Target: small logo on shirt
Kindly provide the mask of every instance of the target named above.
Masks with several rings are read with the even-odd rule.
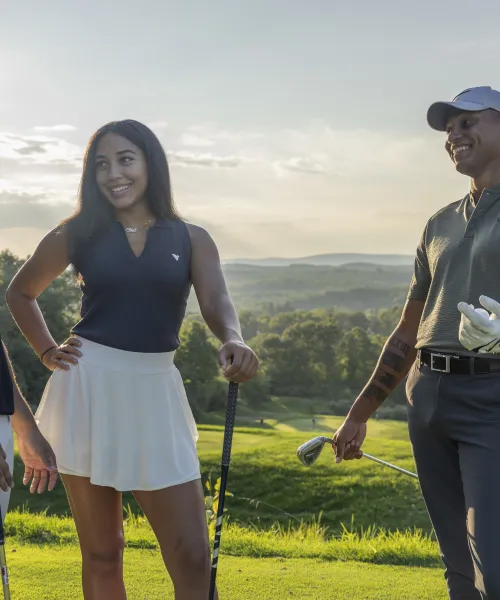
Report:
[[[172,255],[177,262],[179,259],[179,255],[175,254],[172,254]]]

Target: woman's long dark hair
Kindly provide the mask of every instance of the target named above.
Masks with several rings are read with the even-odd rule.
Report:
[[[101,192],[97,184],[95,155],[97,146],[101,138],[108,133],[113,133],[125,138],[137,146],[143,153],[146,159],[148,171],[148,183],[146,191],[146,197],[151,211],[156,218],[176,219],[180,218],[175,206],[172,195],[170,175],[166,154],[160,142],[156,136],[148,127],[141,123],[133,120],[123,120],[109,123],[100,128],[90,139],[85,153],[83,170],[79,188],[77,207],[73,215],[60,224],[68,227],[68,247],[70,258],[74,258],[81,246],[115,219],[113,207]]]

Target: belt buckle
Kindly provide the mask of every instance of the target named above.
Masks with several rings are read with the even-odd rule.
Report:
[[[431,370],[444,373],[450,373],[451,369],[451,355],[440,354],[436,353],[431,353],[431,364],[430,366]],[[444,358],[445,360],[445,367],[444,369],[438,368],[434,366],[434,359],[436,358]]]

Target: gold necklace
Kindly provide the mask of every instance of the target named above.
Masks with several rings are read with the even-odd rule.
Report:
[[[144,228],[151,224],[155,219],[153,218],[142,224],[136,227],[125,227],[125,232],[128,233],[135,233],[139,230]]]

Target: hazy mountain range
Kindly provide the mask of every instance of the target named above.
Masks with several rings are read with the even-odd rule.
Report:
[[[415,257],[411,255],[391,254],[373,254],[351,253],[332,253],[330,254],[320,254],[306,257],[288,258],[276,258],[248,259],[242,258],[227,260],[223,263],[227,265],[234,265],[273,266],[305,265],[326,266],[340,266],[348,264],[371,264],[389,266],[403,266],[412,265]]]

